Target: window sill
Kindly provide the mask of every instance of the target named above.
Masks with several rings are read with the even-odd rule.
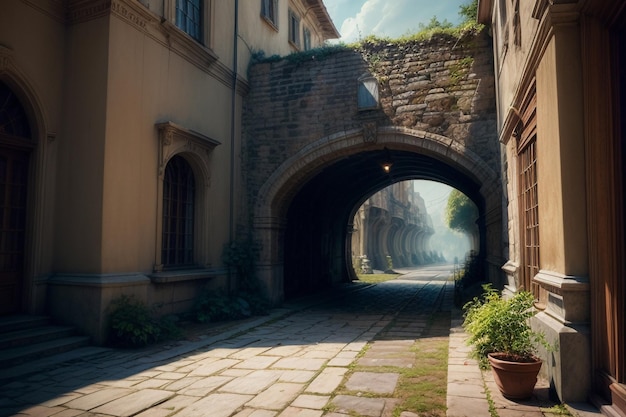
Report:
[[[169,46],[177,53],[186,59],[203,69],[207,70],[219,57],[210,49],[203,45],[198,41],[183,31],[170,21],[164,20],[162,25],[167,35]]]
[[[183,270],[175,270],[159,272],[148,275],[153,284],[163,284],[181,282],[199,280],[217,277],[226,275],[229,271],[226,269],[187,269]]]
[[[277,32],[279,31],[278,27],[269,17],[262,15],[261,14],[261,19],[269,26],[275,31]]]
[[[301,48],[300,47],[298,44],[291,40],[288,41],[291,46],[297,51],[300,51]]]

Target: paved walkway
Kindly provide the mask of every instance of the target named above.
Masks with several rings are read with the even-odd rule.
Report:
[[[466,359],[467,352],[453,306],[453,286],[444,267],[429,270],[409,271],[399,279],[376,285],[354,284],[334,292],[334,296],[321,302],[319,297],[288,304],[267,316],[233,324],[197,338],[135,351],[95,349],[90,356],[53,362],[43,360],[0,372],[0,416],[110,417],[118,416],[163,417],[174,415],[184,417],[206,416],[211,417],[390,417],[399,401],[394,395],[403,368],[411,368],[416,362],[416,355],[412,347],[418,338],[450,338],[449,350],[447,416],[491,416],[486,392],[490,392],[497,412],[501,417],[548,415],[540,408],[553,405],[547,397],[547,389],[539,384],[536,397],[525,403],[511,403],[500,397],[487,374],[481,373],[475,363]],[[420,414],[413,410],[401,412],[401,417],[416,417]],[[432,318],[444,315],[444,327]],[[452,327],[447,320],[452,311]],[[446,414],[442,412],[424,415],[434,416]]]

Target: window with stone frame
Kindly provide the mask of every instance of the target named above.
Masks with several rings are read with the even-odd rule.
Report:
[[[547,294],[533,279],[540,270],[540,234],[538,188],[537,154],[536,94],[533,86],[525,102],[518,127],[516,133],[518,140],[519,194],[519,215],[521,247],[520,274],[520,280],[519,285],[524,289],[532,292],[538,301],[537,307],[542,308],[547,299]]]
[[[507,2],[510,0],[499,0],[498,5],[498,38],[498,52],[500,57],[504,56],[508,48],[509,40],[509,32],[507,10]]]
[[[194,215],[195,193],[195,180],[192,168],[182,156],[174,155],[166,166],[163,184],[162,247],[161,261],[165,268],[182,268],[194,265]]]
[[[269,23],[276,28],[278,28],[278,0],[262,0],[261,5],[261,16]]]
[[[311,45],[311,32],[306,26],[303,30],[303,49],[306,51],[310,50],[312,46]]]
[[[293,10],[289,9],[289,42],[293,44],[295,47],[300,48],[300,17]]]
[[[521,31],[520,8],[520,0],[514,0],[513,7],[512,27],[513,35],[513,43],[516,47],[520,47],[522,42],[521,35]]]
[[[202,18],[203,20],[202,0],[176,0],[175,21],[176,26],[185,32],[197,41],[202,42],[203,34],[203,29]]]
[[[518,155],[520,167],[520,190],[521,220],[520,218],[523,256],[522,275],[521,285],[524,289],[529,290],[533,288],[532,279],[539,271],[539,230],[537,189],[536,138],[532,138],[521,151]]]

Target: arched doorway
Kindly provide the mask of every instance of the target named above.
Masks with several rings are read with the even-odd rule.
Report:
[[[499,175],[477,156],[461,145],[450,147],[446,138],[429,133],[394,127],[379,128],[376,142],[364,141],[361,129],[321,139],[285,162],[261,188],[255,214],[255,238],[262,243],[258,273],[272,301],[279,302],[286,296],[303,294],[350,280],[354,272],[351,262],[349,243],[350,223],[363,201],[376,192],[395,182],[416,179],[428,179],[444,183],[460,190],[470,198],[479,209],[480,249],[486,277],[500,286],[502,257],[501,208],[502,198]],[[388,156],[394,161],[391,173],[385,173],[379,162]]]
[[[0,315],[15,313],[21,311],[24,307],[24,272],[26,237],[26,221],[29,166],[31,152],[34,146],[30,124],[24,107],[19,99],[7,85],[0,81]]]

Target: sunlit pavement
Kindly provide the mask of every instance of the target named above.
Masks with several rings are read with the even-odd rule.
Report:
[[[102,349],[98,355],[56,363],[39,362],[0,372],[0,416],[116,416],[299,417],[390,416],[397,401],[392,397],[399,375],[392,373],[349,373],[350,365],[359,360],[399,367],[412,366],[414,358],[409,348],[422,334],[434,312],[455,312],[453,308],[453,283],[447,279],[450,275],[450,265],[399,271],[405,274],[394,280],[374,285],[359,283],[345,286],[333,292],[333,296],[315,297],[290,303],[266,316],[238,323],[193,341],[184,341],[137,351]],[[451,329],[448,381],[448,416],[490,416],[482,376],[475,363],[466,359],[467,350],[456,318]],[[518,409],[505,402],[498,403],[501,416],[541,416],[540,407],[550,403],[538,396]],[[335,395],[335,391],[342,385],[363,395]],[[370,348],[363,357],[358,355],[370,341]],[[417,413],[406,411],[401,417],[416,417]]]

